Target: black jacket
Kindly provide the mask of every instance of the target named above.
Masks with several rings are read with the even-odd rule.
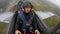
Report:
[[[16,28],[19,28],[14,26],[16,26],[16,25],[18,13],[18,11],[16,11],[16,12],[13,16],[10,22],[8,29],[7,34],[15,34],[15,32]],[[44,23],[43,23],[37,15],[38,14],[35,14],[34,10],[33,12],[35,16],[34,16],[37,20],[36,21],[38,25],[37,27],[40,32],[45,33],[49,33],[49,29],[48,31],[47,27],[45,27]]]
[[[36,19],[34,11],[29,11],[31,12],[27,14],[23,11],[19,11],[17,18],[16,27],[15,25],[16,30],[21,30],[23,26],[25,27],[25,25],[23,25],[24,21],[25,23],[28,22],[28,20],[32,21],[30,23],[32,22],[31,26],[35,29],[34,30],[38,29],[37,26],[37,19]],[[21,16],[22,16],[22,17],[21,18]],[[27,22],[25,22],[25,21],[26,21]]]

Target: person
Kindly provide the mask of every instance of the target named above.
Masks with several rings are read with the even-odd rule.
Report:
[[[23,10],[18,12],[17,20],[15,28],[15,34],[26,34],[26,32],[31,32],[32,33],[33,32],[37,34],[41,34],[40,33],[37,26],[37,22],[34,11],[32,10],[33,6],[31,3],[26,1],[27,2],[23,2],[22,7],[23,5]]]

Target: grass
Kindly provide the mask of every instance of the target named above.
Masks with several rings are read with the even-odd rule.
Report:
[[[60,19],[59,17],[57,21],[56,18],[52,17],[51,17],[43,20],[46,24],[48,27],[49,28],[55,27],[55,26],[59,23]]]
[[[44,7],[38,6],[34,6],[34,8],[33,9],[37,11],[42,11],[49,10]]]
[[[6,34],[7,33],[7,29],[8,25],[9,24],[0,22],[0,34]]]
[[[41,6],[39,5],[40,6],[35,5],[33,9],[37,11],[54,11],[58,10],[54,7],[49,7],[42,5]]]

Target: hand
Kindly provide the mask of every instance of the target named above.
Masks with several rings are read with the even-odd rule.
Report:
[[[35,30],[35,32],[36,34],[40,34],[41,33],[37,30]]]
[[[16,29],[15,34],[21,34],[21,33],[18,29],[17,31]]]

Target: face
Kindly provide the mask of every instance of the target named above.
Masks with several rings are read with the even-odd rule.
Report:
[[[29,13],[31,9],[31,7],[26,7],[24,8],[25,12],[25,13]]]

